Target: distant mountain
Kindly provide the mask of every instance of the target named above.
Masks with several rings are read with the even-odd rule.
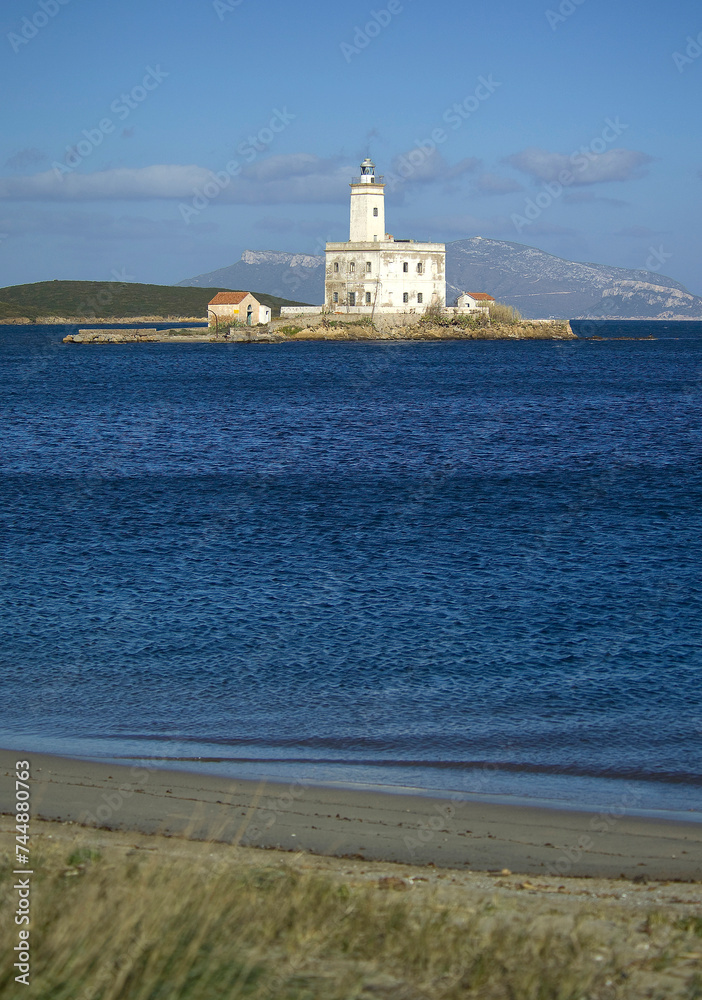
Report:
[[[644,270],[632,270],[596,264],[571,262],[526,245],[476,237],[447,244],[447,303],[463,291],[487,291],[499,300],[514,306],[527,318],[652,318],[667,319],[675,317],[702,318],[702,299],[689,293],[683,285],[671,278]]]
[[[238,290],[257,288],[264,289],[270,294],[284,298],[320,305],[324,300],[324,256],[317,256],[271,251],[256,252],[246,250],[238,262],[228,267],[178,282],[179,286],[221,287]]]
[[[589,263],[572,262],[522,244],[475,237],[447,244],[446,267],[447,301],[450,305],[462,291],[486,291],[501,301],[514,306],[527,318],[702,318],[702,299],[688,292],[682,284],[668,277],[644,270],[632,270]],[[240,260],[232,266],[179,282],[180,286],[216,286],[236,289],[261,288],[274,295],[320,304],[324,301],[324,256],[272,251],[245,251]]]

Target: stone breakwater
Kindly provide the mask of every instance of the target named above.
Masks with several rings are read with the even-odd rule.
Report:
[[[292,320],[275,321],[270,326],[254,327],[233,327],[219,333],[205,330],[180,329],[158,330],[152,328],[130,329],[88,329],[64,337],[63,343],[90,344],[164,342],[257,343],[276,343],[296,341],[407,341],[536,339],[545,340],[577,340],[567,321],[527,321],[511,325],[494,324],[475,328],[456,325],[434,325],[423,323],[404,324],[332,321],[308,324]]]
[[[94,329],[84,329],[75,334],[70,334],[63,338],[63,343],[92,344],[120,343],[165,342],[206,342],[213,339],[209,330],[201,328],[197,329],[190,328],[163,330],[158,330],[154,328],[108,328],[102,327]]]

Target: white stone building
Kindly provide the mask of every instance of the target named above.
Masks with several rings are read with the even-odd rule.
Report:
[[[348,242],[326,243],[325,308],[328,312],[351,314],[423,313],[430,305],[445,308],[445,244],[397,240],[385,233],[385,188],[382,177],[375,177],[375,166],[369,158],[361,164],[361,176],[352,179],[350,199],[350,237]]]
[[[262,304],[249,292],[233,291],[231,292],[220,292],[208,303],[208,324],[212,327],[227,326],[231,324],[254,325],[270,323],[271,317],[271,308]]]

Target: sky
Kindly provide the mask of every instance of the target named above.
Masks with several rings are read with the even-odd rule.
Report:
[[[0,139],[0,286],[52,279],[128,280],[168,284],[235,263],[245,249],[321,253],[327,240],[348,240],[348,183],[368,154],[386,180],[386,227],[395,237],[449,241],[478,236],[527,244],[568,259],[644,269],[671,276],[702,296],[702,146],[699,141],[702,86],[702,8],[690,0],[628,2],[624,0],[493,0],[489,3],[405,0],[293,3],[258,0],[4,0],[0,14],[0,86],[3,97]]]

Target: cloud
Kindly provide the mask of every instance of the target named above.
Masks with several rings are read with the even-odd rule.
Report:
[[[276,215],[263,217],[255,223],[257,229],[277,234],[298,233],[314,237],[321,244],[333,239],[343,239],[346,237],[340,235],[340,230],[346,232],[347,228],[340,219],[330,220],[296,220],[289,217]],[[337,236],[329,236],[325,235],[336,232]]]
[[[426,184],[445,183],[472,172],[480,166],[481,162],[478,158],[466,158],[452,166],[448,164],[438,149],[434,149],[427,153],[418,147],[412,149],[400,154],[393,159],[391,166],[391,175],[406,184]]]
[[[63,175],[57,171],[52,170],[26,177],[0,178],[0,198],[7,200],[50,201],[79,201],[165,199],[186,197],[194,187],[204,184],[211,179],[211,171],[195,166],[155,165],[143,168],[116,168],[90,174],[84,174],[75,172]]]
[[[10,213],[0,219],[0,229],[14,237],[70,237],[72,241],[80,239],[92,242],[121,240],[140,241],[164,240],[171,241],[175,237],[212,233],[219,228],[214,222],[195,223],[187,226],[179,219],[154,220],[143,216],[126,215],[115,216],[102,212],[89,212],[74,209],[26,208],[20,212]]]
[[[583,185],[635,179],[643,175],[645,166],[653,161],[653,157],[639,151],[618,148],[599,154],[594,153],[566,155],[550,152],[535,147],[531,147],[506,158],[504,162],[529,176],[536,181],[556,181],[562,171],[567,171],[573,176],[572,185]]]
[[[7,169],[19,171],[37,167],[43,163],[47,162],[48,157],[39,150],[35,148],[27,148],[19,151],[7,160],[4,165]]]
[[[511,178],[501,177],[487,171],[476,178],[473,185],[475,190],[480,193],[488,195],[499,195],[516,192],[523,190],[523,186],[517,181]]]
[[[344,161],[339,157],[324,159],[307,152],[272,156],[243,166],[234,177],[222,169],[213,171],[198,165],[160,164],[136,168],[111,168],[91,173],[75,170],[65,173],[54,169],[27,176],[0,177],[0,200],[32,202],[103,202],[162,200],[177,200],[188,204],[203,190],[214,190],[217,194],[207,196],[207,203],[263,205],[302,204],[343,204],[348,197],[348,180],[358,172],[358,166]],[[393,175],[414,185],[437,184],[450,192],[461,177],[474,173],[482,165],[478,158],[465,158],[455,164],[448,164],[436,149],[421,157],[416,149],[394,159],[393,166],[400,173]],[[392,193],[393,185],[389,184],[387,193]]]
[[[225,204],[342,203],[348,196],[348,181],[357,168],[305,154],[293,154],[285,157],[274,157],[248,167],[239,175],[232,177],[223,170],[214,171],[195,165],[156,165],[139,168],[118,168],[89,173],[70,172],[66,174],[52,170],[26,177],[20,176],[0,178],[0,201],[49,201],[66,202],[162,200],[191,201],[206,185],[215,187],[220,193],[210,201]],[[218,183],[216,177],[224,178],[227,183]]]
[[[472,173],[481,166],[481,160],[477,158],[465,158],[455,165],[451,167],[447,167],[442,179],[452,180],[467,173]]]
[[[234,182],[222,192],[221,199],[225,202],[271,205],[295,203],[302,204],[341,204],[348,199],[350,177],[358,173],[358,165],[340,164],[314,157],[296,160],[292,157],[273,158],[291,162],[288,170],[283,163],[274,164],[269,173],[266,167],[268,160],[256,165],[259,169],[247,168],[240,179]]]
[[[338,161],[323,160],[312,154],[304,153],[276,155],[254,163],[244,169],[243,175],[249,179],[268,181],[285,179],[298,176],[308,176],[327,172],[338,165]]]

